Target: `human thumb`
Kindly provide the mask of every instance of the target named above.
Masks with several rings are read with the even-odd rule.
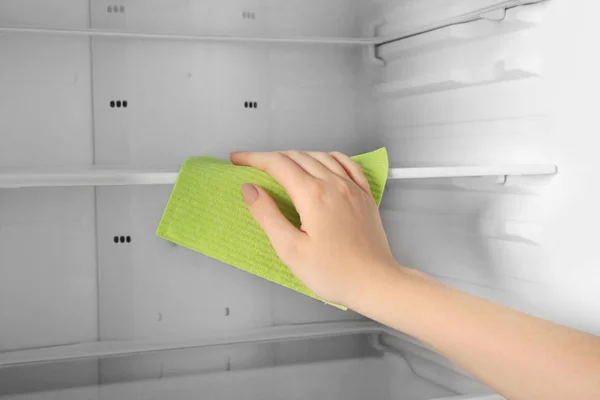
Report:
[[[302,233],[290,223],[280,210],[276,203],[266,191],[260,187],[256,185],[246,183],[241,186],[242,195],[247,206],[251,214],[267,235],[277,253],[282,257],[297,241],[301,239]]]

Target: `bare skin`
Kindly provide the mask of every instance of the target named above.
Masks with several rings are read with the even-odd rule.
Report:
[[[286,189],[301,216],[302,229],[298,230],[285,219],[274,202],[264,190],[254,185],[244,184],[241,189],[249,210],[269,237],[276,252],[298,278],[319,296],[331,302],[344,305],[368,317],[413,336],[428,344],[507,398],[513,400],[527,400],[600,399],[600,338],[527,315],[447,287],[419,272],[400,266],[392,256],[377,207],[360,167],[348,157],[340,153],[320,153],[289,151],[269,153],[232,153],[231,159],[234,164],[255,167],[267,172]]]

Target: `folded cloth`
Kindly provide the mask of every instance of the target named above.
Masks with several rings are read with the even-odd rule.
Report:
[[[212,157],[199,157],[186,160],[182,167],[158,228],[157,235],[162,238],[301,293],[316,299],[320,299],[297,279],[276,254],[268,238],[249,212],[241,195],[240,188],[243,183],[253,183],[265,189],[273,198],[286,218],[296,227],[301,227],[300,218],[285,190],[265,172],[251,167],[238,166]],[[388,175],[388,158],[386,148],[353,157],[354,161],[360,165],[369,183],[373,197],[379,206]],[[342,309],[346,308],[331,304]]]

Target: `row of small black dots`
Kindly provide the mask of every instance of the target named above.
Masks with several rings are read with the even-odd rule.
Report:
[[[123,108],[127,108],[128,104],[129,103],[125,100],[123,101],[110,101],[110,106],[111,108],[115,108],[115,106],[118,108],[125,107]]]
[[[108,5],[107,8],[107,12],[110,13],[124,13],[125,11],[125,6],[122,5],[120,6],[115,5],[113,6]]]
[[[131,236],[114,236],[113,240],[115,244],[118,243],[131,243]]]
[[[111,108],[122,108],[120,107],[127,108],[128,106],[128,101],[126,100],[122,101],[118,100],[119,101],[110,101],[109,105],[110,105]],[[258,103],[256,102],[244,102],[244,107],[247,108],[254,108],[254,109],[258,108]]]

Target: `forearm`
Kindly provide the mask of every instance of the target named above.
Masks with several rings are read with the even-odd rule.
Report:
[[[384,324],[413,336],[430,345],[497,391],[512,400],[547,399],[600,399],[600,338],[532,317],[441,285],[414,271],[398,268],[372,277],[358,292],[358,296],[349,301],[350,307],[363,314]]]
[[[499,392],[513,400],[552,399],[600,399],[600,339],[537,319],[445,287],[416,272],[401,268],[394,263],[373,193],[360,165],[341,153],[323,153],[288,151],[273,153],[233,153],[231,159],[237,165],[262,169],[276,179],[290,196],[302,221],[301,231],[292,225],[266,191],[254,184],[243,184],[241,191],[250,212],[265,231],[279,257],[302,282],[321,298],[345,305],[367,316],[411,335],[427,343]]]

